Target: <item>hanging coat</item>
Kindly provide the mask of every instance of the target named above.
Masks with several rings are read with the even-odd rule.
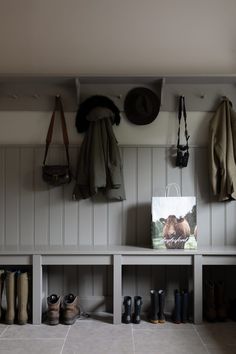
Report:
[[[219,106],[210,123],[209,150],[209,171],[210,181],[214,195],[218,198],[219,201],[223,201],[231,199],[236,199],[236,113],[233,109],[232,104],[226,97]]]
[[[87,199],[95,195],[101,190],[106,195],[108,199],[121,201],[125,199],[125,195],[124,186],[122,165],[119,148],[112,128],[111,119],[113,112],[107,108],[97,107],[92,110],[87,117],[90,122],[89,127],[82,143],[79,155],[77,173],[76,184],[73,193],[73,200]]]

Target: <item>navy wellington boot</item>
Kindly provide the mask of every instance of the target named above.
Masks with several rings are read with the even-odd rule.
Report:
[[[158,291],[153,289],[151,291],[150,289],[151,303],[150,320],[151,323],[157,324],[159,322],[158,317]]]
[[[135,296],[134,299],[134,310],[133,319],[133,323],[138,324],[140,323],[141,319],[141,314],[142,298],[139,296]]]
[[[158,293],[159,312],[158,313],[158,322],[161,323],[165,323],[164,306],[165,308],[165,291],[163,290],[159,290]]]
[[[181,323],[181,295],[178,289],[176,289],[174,293],[175,306],[174,308],[173,319],[174,323],[179,324]]]
[[[184,324],[185,323],[188,321],[188,310],[189,298],[189,294],[187,290],[184,290],[181,294],[181,320]]]
[[[130,296],[125,296],[124,299],[123,303],[124,307],[124,313],[122,315],[122,322],[126,324],[132,323],[131,322],[131,308],[132,300]]]

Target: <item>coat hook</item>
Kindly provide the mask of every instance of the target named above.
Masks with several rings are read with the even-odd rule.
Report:
[[[18,95],[14,94],[13,94],[9,96],[13,99],[18,99]]]
[[[201,93],[200,96],[201,99],[204,99],[205,97],[205,93]]]
[[[35,99],[39,99],[40,97],[41,96],[37,94],[34,94],[31,96]]]

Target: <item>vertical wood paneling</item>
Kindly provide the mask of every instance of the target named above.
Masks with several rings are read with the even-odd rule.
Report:
[[[123,203],[123,233],[122,240],[124,245],[136,245],[137,209],[137,149],[132,147],[128,148],[123,148],[123,169],[125,185],[126,199]]]
[[[35,171],[34,169],[35,197],[35,244],[36,246],[43,245],[49,245],[49,189],[46,183],[42,179],[42,167],[44,152],[44,148],[35,148]]]
[[[208,156],[206,148],[196,148],[195,157],[196,164],[195,165],[195,170],[197,182],[196,184],[197,186],[196,195],[197,193],[197,214],[198,236],[198,246],[210,246],[212,243],[212,235],[211,212],[211,207],[209,193],[208,163]]]
[[[94,218],[93,221],[94,225],[93,229],[94,241],[94,245],[107,245],[108,241],[108,225],[107,227],[108,219],[108,206],[104,199],[104,195],[98,195],[93,198],[94,206],[94,215],[93,213]]]
[[[3,246],[5,245],[5,150],[6,149],[2,148],[0,150],[0,245]]]
[[[77,274],[77,267],[75,266],[64,266],[63,277],[63,292],[65,295],[71,293],[75,295],[78,295],[78,289],[76,280],[78,275]]]
[[[196,182],[195,163],[195,149],[191,148],[189,150],[190,157],[189,158],[188,165],[187,167],[182,169],[181,172],[182,172],[181,181],[182,192],[182,196],[196,196]]]
[[[29,148],[22,148],[20,151],[20,246],[34,245],[34,217],[35,213],[34,206],[34,168],[33,170],[34,164],[34,150]]]
[[[236,245],[236,229],[235,225],[236,211],[236,203],[233,201],[229,202],[228,201],[225,205],[225,218],[226,236],[226,240],[225,238],[226,245]]]
[[[138,148],[138,158],[137,169],[138,179],[137,183],[138,193],[137,191],[138,196],[137,200],[138,204],[137,209],[137,245],[150,245],[150,238],[151,212],[152,182],[151,177],[152,179],[151,170],[151,148]]]
[[[211,230],[212,234],[211,236],[212,242],[212,246],[219,246],[225,243],[225,204],[223,203],[212,203],[211,214]]]
[[[64,236],[64,245],[73,245],[77,246],[79,242],[79,228],[78,226],[80,221],[79,218],[79,202],[72,200],[72,195],[75,183],[73,178],[70,184],[64,186],[64,228],[63,232]],[[75,169],[76,164],[78,149],[72,147],[69,152],[70,152],[70,160],[73,177],[76,175],[76,167]]]
[[[19,228],[20,230],[19,221],[19,183],[20,179],[19,173],[20,169],[19,162],[19,148],[7,148],[6,151],[6,165],[5,163],[6,169],[6,185],[5,183],[6,189],[6,216],[5,220],[6,224],[6,245],[19,245]]]
[[[63,186],[57,187],[50,187],[49,192],[49,233],[50,245],[63,245],[63,233],[64,219],[63,196]],[[56,148],[51,148],[49,152],[50,152],[50,159],[52,164],[58,164],[62,163],[64,156],[62,157],[60,149]]]
[[[93,288],[93,267],[91,266],[78,266],[78,272],[77,270],[78,278],[78,293],[81,297],[85,297],[94,295]]]
[[[83,200],[79,201],[79,216],[78,218],[79,222],[78,227],[79,225],[79,245],[93,245],[93,204],[92,200],[88,199],[89,200]]]

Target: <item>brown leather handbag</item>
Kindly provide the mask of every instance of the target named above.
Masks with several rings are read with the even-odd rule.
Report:
[[[62,102],[60,96],[55,96],[55,105],[48,131],[46,139],[46,143],[44,159],[42,169],[42,177],[44,181],[50,185],[54,186],[58,186],[70,183],[71,181],[70,159],[69,158],[69,142],[66,124],[63,108]],[[63,139],[66,153],[67,163],[66,165],[47,165],[46,160],[50,143],[51,143],[55,119],[56,111],[60,112],[61,119],[61,123],[63,135]]]

